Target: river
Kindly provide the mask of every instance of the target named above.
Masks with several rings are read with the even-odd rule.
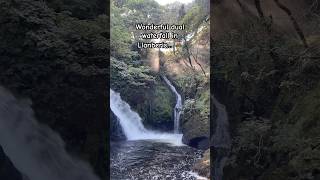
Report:
[[[197,178],[191,172],[192,167],[197,160],[201,157],[202,151],[186,146],[173,146],[170,144],[153,140],[139,140],[135,141],[124,141],[111,143],[111,180],[167,180],[196,180]]]

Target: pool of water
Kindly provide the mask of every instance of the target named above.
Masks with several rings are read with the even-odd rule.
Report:
[[[136,141],[129,141],[111,142],[111,166],[110,168],[112,180],[197,180],[196,176],[190,173],[195,162],[201,158],[203,151],[192,148],[188,146],[174,146],[170,144],[162,142],[149,140],[140,140]]]

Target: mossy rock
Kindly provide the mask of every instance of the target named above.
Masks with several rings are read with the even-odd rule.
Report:
[[[209,105],[210,101],[210,97],[209,90],[207,89],[203,91],[199,91],[197,95],[196,99],[187,99],[184,104],[183,111],[181,118],[181,124],[183,136],[183,142],[191,146],[202,149],[209,149],[210,130]]]

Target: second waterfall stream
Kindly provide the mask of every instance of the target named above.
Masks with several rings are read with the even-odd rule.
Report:
[[[146,129],[143,124],[143,121],[139,114],[131,109],[130,105],[122,99],[120,94],[111,89],[110,90],[110,107],[112,112],[115,116],[121,127],[123,133],[126,137],[126,140],[122,141],[117,141],[111,142],[111,149],[110,158],[111,162],[110,169],[111,180],[144,179],[153,179],[157,180],[168,179],[173,179],[194,180],[205,179],[192,172],[192,169],[195,163],[201,158],[203,151],[192,148],[183,144],[182,141],[182,135],[179,130],[180,122],[180,115],[182,108],[182,102],[181,95],[176,90],[169,80],[163,75],[163,79],[170,89],[176,96],[176,104],[174,108],[174,132],[170,133],[160,132],[152,130]]]
[[[166,83],[170,88],[173,93],[174,91],[174,93],[176,97],[176,104],[174,110],[174,133],[179,133],[180,131],[180,118],[182,107],[182,100],[181,96],[177,91],[176,89],[172,84],[167,78],[166,76],[162,75],[162,77]]]

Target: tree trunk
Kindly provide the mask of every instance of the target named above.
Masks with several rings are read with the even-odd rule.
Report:
[[[280,9],[281,9],[289,16],[291,21],[292,21],[293,25],[301,40],[305,48],[308,48],[309,47],[306,40],[303,32],[298,23],[292,14],[291,10],[288,8],[278,0],[274,0],[274,1]]]

